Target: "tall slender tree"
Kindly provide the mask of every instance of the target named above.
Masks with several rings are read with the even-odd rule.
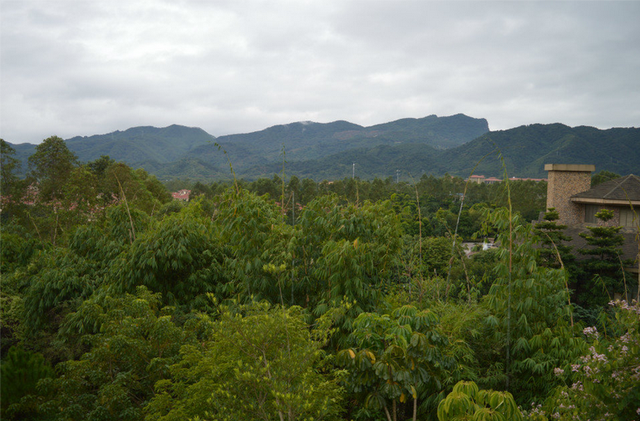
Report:
[[[78,162],[77,156],[67,148],[65,142],[61,137],[53,136],[46,139],[36,147],[35,153],[28,158],[30,171],[29,174],[38,184],[39,194],[40,199],[44,201],[55,200],[61,199],[63,192],[63,187],[71,173],[71,172]]]
[[[2,210],[3,220],[9,215],[15,215],[17,208],[22,204],[20,199],[24,193],[25,183],[19,179],[16,173],[20,167],[20,161],[14,157],[15,151],[8,142],[0,138],[0,209]]]

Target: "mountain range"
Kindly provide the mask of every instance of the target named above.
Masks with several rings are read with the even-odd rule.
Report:
[[[418,178],[424,174],[439,176],[446,174],[467,177],[472,173],[501,177],[506,170],[507,176],[545,178],[544,163],[595,163],[597,171],[606,170],[621,174],[640,173],[640,128],[617,128],[606,130],[583,126],[574,128],[561,124],[534,124],[501,131],[490,131],[486,120],[459,114],[446,117],[430,116],[417,119],[411,118],[365,127],[345,121],[327,123],[299,122],[274,126],[257,132],[214,137],[201,129],[174,125],[165,128],[137,127],[102,135],[66,139],[67,145],[84,163],[106,155],[135,167],[142,167],[162,180],[178,178],[205,181],[229,179],[231,166],[238,177],[249,179],[272,176],[282,171],[284,162],[286,174],[306,178],[333,180],[352,176],[354,169],[357,176],[364,179],[399,175],[403,179]],[[23,161],[23,173],[27,168],[26,161],[36,145],[14,144],[17,158]]]

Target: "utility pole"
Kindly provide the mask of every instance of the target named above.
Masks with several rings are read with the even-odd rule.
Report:
[[[396,184],[400,183],[399,182],[399,172],[400,172],[398,168],[396,171]]]
[[[352,167],[352,179],[355,179],[355,162],[353,162]]]

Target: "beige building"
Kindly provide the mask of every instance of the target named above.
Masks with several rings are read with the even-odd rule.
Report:
[[[595,217],[596,213],[602,209],[611,209],[614,213],[614,217],[607,225],[623,226],[624,231],[636,231],[639,225],[638,216],[640,212],[640,177],[632,174],[612,180],[591,188],[591,174],[595,169],[595,165],[555,164],[546,164],[545,169],[548,173],[547,200],[547,208],[554,208],[558,211],[561,223],[571,227],[595,225],[599,222]]]
[[[638,237],[640,230],[640,177],[631,174],[617,179],[608,181],[591,188],[591,173],[595,170],[595,166],[591,165],[557,164],[546,164],[545,169],[548,173],[547,200],[547,208],[555,208],[559,213],[559,223],[569,226],[565,233],[574,240],[570,243],[576,251],[587,246],[585,240],[578,234],[587,231],[586,227],[604,224],[594,216],[600,209],[611,209],[614,213],[614,218],[608,221],[607,225],[624,227],[621,232],[625,240],[622,249],[622,259],[635,262],[624,270],[637,273],[638,281],[635,296],[640,298],[640,241]]]

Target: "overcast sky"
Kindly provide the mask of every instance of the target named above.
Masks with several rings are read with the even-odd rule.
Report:
[[[640,127],[640,1],[558,2],[415,1],[273,0],[266,1],[112,0],[0,0],[1,55],[0,68],[0,136],[11,143],[37,143],[54,134],[65,138],[111,132],[144,125],[163,127],[173,124],[199,127],[216,136],[260,130],[270,126],[308,120],[322,122],[345,120],[366,126],[408,117],[443,116],[460,113],[488,120],[491,130],[510,129],[524,124],[560,122],[571,126]]]

